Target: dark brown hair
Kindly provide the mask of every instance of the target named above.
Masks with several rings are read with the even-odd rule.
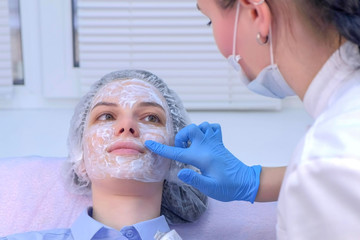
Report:
[[[350,41],[360,46],[360,0],[295,0],[296,4],[302,8],[298,7],[305,16],[312,21],[313,24],[318,27],[318,30],[321,31],[326,32],[326,29],[330,26],[334,26],[340,35]]]
[[[335,27],[341,37],[343,37],[352,42],[360,46],[360,0],[291,0],[295,3],[295,7],[314,29],[325,37],[327,36],[329,26]],[[288,9],[287,1],[271,0],[265,0],[274,16],[274,21],[276,21],[276,16],[285,15],[283,16],[289,15],[283,10]],[[225,9],[233,8],[237,1],[238,0],[216,0],[221,7]],[[281,11],[280,4],[285,6]],[[290,20],[288,24],[292,24]],[[280,5],[275,7],[275,4]]]
[[[237,1],[238,0],[217,0],[218,4],[224,9],[228,9],[234,7],[234,6]]]

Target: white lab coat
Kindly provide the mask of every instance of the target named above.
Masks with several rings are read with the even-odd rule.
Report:
[[[314,117],[315,121],[298,146],[286,172],[280,193],[278,205],[277,239],[306,240],[339,240],[360,239],[360,68],[360,57],[358,47],[347,41],[325,64],[311,84],[304,97],[304,105],[307,111]]]

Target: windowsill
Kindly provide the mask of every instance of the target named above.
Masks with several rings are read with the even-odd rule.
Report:
[[[52,99],[43,97],[40,92],[33,92],[25,86],[14,86],[12,96],[8,98],[4,99],[0,99],[0,110],[6,110],[29,109],[73,109],[79,100],[80,99]]]

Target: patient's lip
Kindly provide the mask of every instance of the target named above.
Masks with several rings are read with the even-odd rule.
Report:
[[[107,152],[118,155],[136,155],[141,154],[145,152],[145,147],[142,146],[133,142],[125,141],[120,141],[110,145],[110,146],[107,150]]]

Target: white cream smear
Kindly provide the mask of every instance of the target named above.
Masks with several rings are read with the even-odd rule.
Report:
[[[174,136],[169,110],[165,100],[159,91],[149,83],[136,79],[130,79],[128,80],[120,80],[109,83],[98,92],[93,101],[90,109],[93,109],[96,104],[107,103],[114,103],[118,105],[113,108],[115,113],[106,111],[100,114],[108,114],[115,115],[113,119],[106,119],[100,115],[101,121],[89,122],[90,111],[86,120],[83,140],[84,154],[84,160],[86,171],[90,179],[102,179],[110,177],[122,179],[131,179],[146,182],[158,182],[163,180],[168,175],[171,161],[149,151],[143,143],[147,140],[152,140],[169,145],[172,144]],[[150,102],[158,104],[165,110],[166,118],[166,125],[155,124],[149,121],[147,116],[141,118],[137,116],[138,103],[143,102]],[[120,133],[122,128],[124,128],[124,132]],[[128,129],[132,128],[132,132]]]

